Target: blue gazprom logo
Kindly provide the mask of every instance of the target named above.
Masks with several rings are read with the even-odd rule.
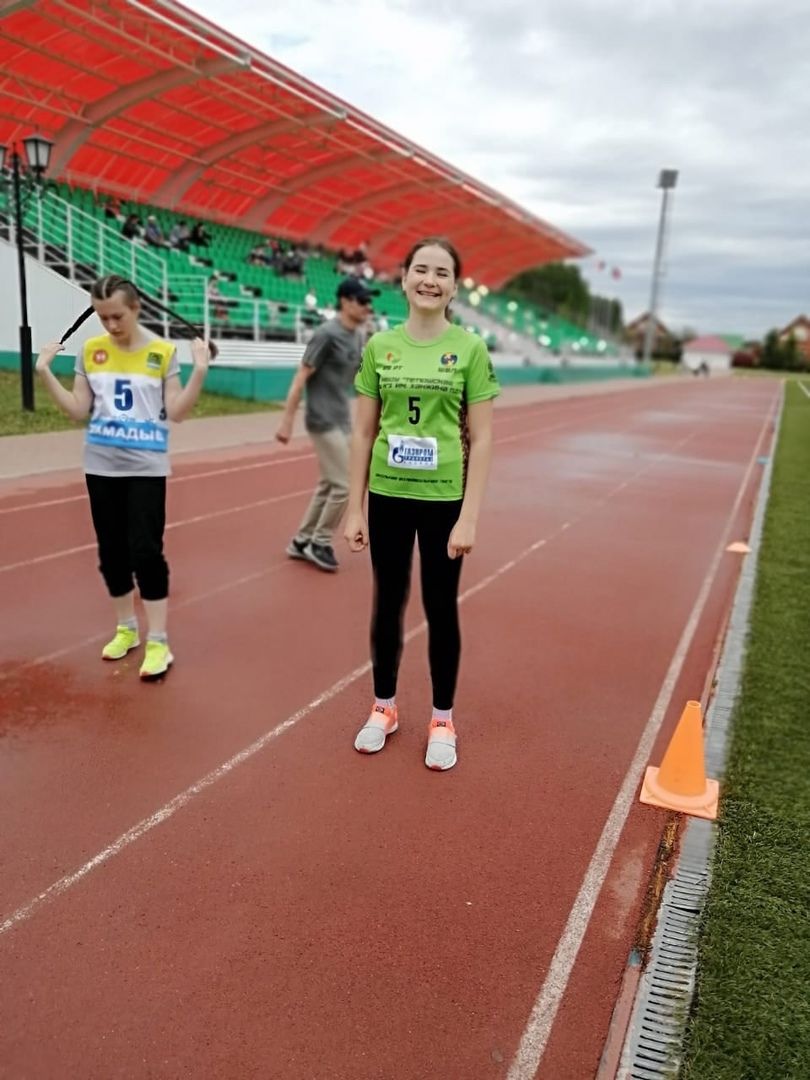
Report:
[[[97,419],[91,421],[87,430],[87,442],[95,445],[162,452],[168,452],[168,428],[153,421],[140,421],[117,419]]]
[[[423,447],[403,445],[397,445],[392,450],[392,461],[397,464],[413,465],[420,464],[432,464],[434,460],[434,449],[431,447]]]

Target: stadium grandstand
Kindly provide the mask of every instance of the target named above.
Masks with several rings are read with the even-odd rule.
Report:
[[[578,353],[606,365],[618,350],[601,335],[501,293],[502,286],[523,269],[589,254],[583,244],[182,6],[167,0],[12,0],[3,5],[0,32],[0,145],[8,150],[36,131],[52,143],[46,184],[23,208],[25,252],[70,290],[79,290],[101,273],[118,272],[226,345],[223,358],[253,364],[288,362],[290,344],[302,345],[312,327],[331,314],[337,281],[348,273],[363,274],[377,291],[375,317],[392,326],[406,315],[398,283],[400,259],[415,236],[448,235],[463,253],[465,278],[455,319],[485,337],[502,362],[526,367]],[[0,184],[0,245],[9,257],[14,236],[10,183]],[[148,316],[162,334],[182,335],[181,327],[156,308]],[[13,274],[13,258],[2,258],[0,275]],[[35,349],[47,331],[34,325]],[[7,296],[16,290],[11,280],[3,282]],[[10,345],[0,339],[0,357]]]

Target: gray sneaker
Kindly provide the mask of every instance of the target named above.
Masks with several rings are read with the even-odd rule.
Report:
[[[375,706],[365,724],[358,733],[355,739],[354,746],[357,751],[363,753],[376,753],[384,747],[387,737],[398,729],[397,708],[384,708],[380,706]]]
[[[339,565],[334,553],[333,548],[329,545],[322,545],[310,543],[306,548],[304,557],[323,570],[329,572],[333,572],[337,571]]]
[[[303,541],[293,538],[289,543],[286,549],[286,553],[291,559],[307,560],[306,549],[308,545],[308,541]]]
[[[433,717],[429,726],[425,765],[432,770],[445,771],[453,767],[457,762],[455,729],[451,720],[444,720]]]

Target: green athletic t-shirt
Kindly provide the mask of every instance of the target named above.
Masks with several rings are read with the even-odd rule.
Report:
[[[375,494],[433,500],[458,500],[463,498],[469,445],[467,406],[493,398],[499,393],[499,386],[486,346],[480,338],[456,326],[450,326],[439,338],[426,342],[412,340],[401,327],[374,334],[365,348],[361,367],[354,381],[357,392],[381,401],[380,431],[372,450],[368,489]]]

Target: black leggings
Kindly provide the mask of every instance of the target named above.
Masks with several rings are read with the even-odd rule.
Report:
[[[395,696],[398,670],[402,651],[404,611],[409,592],[414,541],[418,536],[423,605],[428,625],[430,667],[434,708],[452,709],[460,657],[460,635],[457,600],[462,558],[450,559],[447,553],[449,535],[459,516],[462,502],[433,501],[391,497],[369,493],[368,517],[370,550],[374,576],[374,603],[371,632],[374,691],[379,699]]]
[[[92,517],[98,543],[99,567],[111,597],[121,597],[133,591],[133,573],[142,598],[148,601],[162,600],[168,596],[169,569],[163,554],[163,538],[165,519],[166,477],[108,477],[88,474],[86,478]]]

